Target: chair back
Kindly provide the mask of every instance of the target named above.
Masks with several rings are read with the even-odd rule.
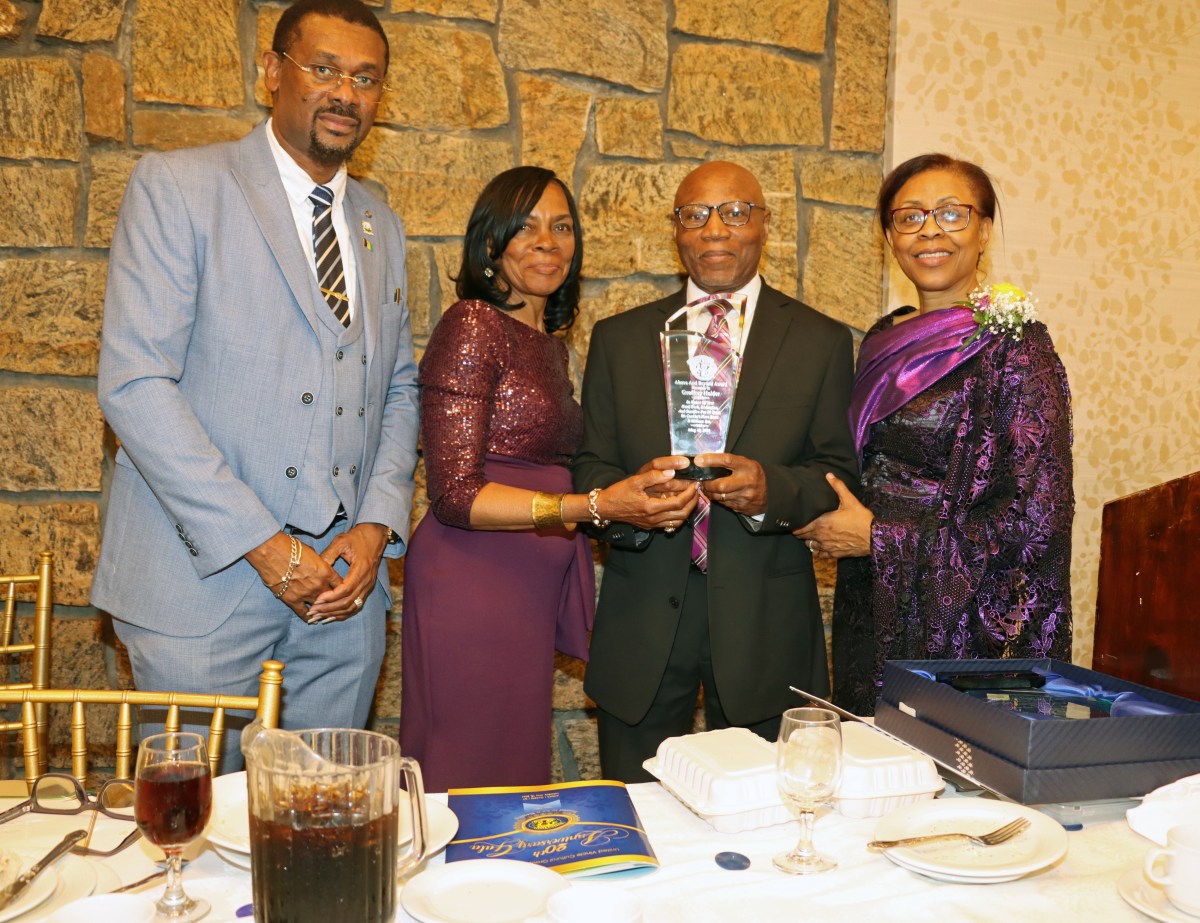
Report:
[[[51,656],[51,638],[53,619],[53,553],[49,551],[39,552],[37,568],[33,573],[0,574],[0,597],[3,601],[3,618],[0,622],[0,656],[4,671],[0,676],[0,690],[28,689],[39,690],[48,688],[50,684]],[[14,644],[18,600],[25,595],[33,596],[34,614],[30,636]],[[44,703],[36,703],[34,708],[35,724],[40,745],[38,751],[41,761],[38,773],[46,772],[47,708]],[[31,668],[28,680],[13,677],[14,672],[19,676],[18,661],[24,659],[30,654]],[[0,732],[13,732],[23,730],[23,720],[0,721]],[[32,593],[23,592],[32,587]]]
[[[22,707],[22,735],[24,747],[26,781],[30,787],[44,770],[46,758],[38,732],[35,711],[36,705],[67,704],[71,706],[71,742],[72,774],[82,783],[86,783],[88,755],[86,705],[118,705],[115,752],[117,777],[132,778],[134,745],[134,706],[148,706],[166,708],[165,731],[179,732],[181,724],[181,709],[203,709],[212,711],[208,737],[209,761],[214,776],[219,772],[226,710],[253,710],[267,727],[277,727],[280,712],[283,663],[275,660],[263,661],[257,696],[244,696],[112,689],[94,690],[68,689],[46,689],[0,690],[0,703],[20,703]]]

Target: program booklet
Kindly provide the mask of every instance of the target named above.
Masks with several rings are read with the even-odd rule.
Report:
[[[458,832],[446,849],[446,862],[472,859],[499,858],[528,861],[573,877],[642,873],[655,869],[659,864],[624,784],[616,781],[578,782],[555,785],[451,789],[447,803],[459,820]]]

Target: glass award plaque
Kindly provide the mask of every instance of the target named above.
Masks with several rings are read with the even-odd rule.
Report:
[[[693,331],[678,328],[680,323],[686,327],[688,307],[684,307],[668,320],[666,329],[660,335],[670,431],[671,454],[685,456],[692,460],[698,454],[724,452],[742,360],[741,355],[730,345]],[[693,462],[685,469],[676,471],[675,477],[692,480],[711,480],[732,474],[729,468],[718,466],[700,467]],[[723,296],[735,306],[727,313],[727,322],[740,326],[745,300],[744,296]]]

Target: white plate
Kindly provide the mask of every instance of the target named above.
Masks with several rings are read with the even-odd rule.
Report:
[[[570,885],[559,873],[541,866],[521,861],[500,859],[459,861],[429,868],[404,885],[399,898],[403,909],[422,923],[520,923],[543,912],[547,901],[552,894]]]
[[[56,864],[58,875],[58,884],[50,898],[41,909],[41,913],[49,913],[55,909],[86,897],[94,893],[97,888],[98,880],[97,866],[85,858],[69,854]]]
[[[27,886],[17,899],[0,910],[0,922],[10,920],[37,907],[49,899],[55,893],[59,880],[56,869],[51,867],[45,870],[31,883]],[[22,868],[22,873],[38,860],[36,858],[26,861]]]
[[[1196,923],[1200,918],[1182,911],[1171,904],[1164,891],[1151,883],[1145,878],[1141,867],[1127,871],[1118,881],[1117,890],[1121,897],[1134,908],[1161,923]]]
[[[889,849],[884,854],[895,863],[925,876],[960,882],[967,881],[981,883],[1012,880],[1053,865],[1067,853],[1068,843],[1066,832],[1059,823],[1042,813],[1018,804],[973,798],[949,798],[906,806],[883,818],[875,828],[874,839],[893,839],[946,832],[987,833],[1019,817],[1028,818],[1030,827],[1006,843],[988,847],[976,846],[965,840],[950,840],[920,846]]]
[[[205,836],[224,860],[240,868],[250,869],[250,846],[247,787],[245,771],[220,776],[213,780],[213,806],[210,820]],[[426,797],[425,802],[429,833],[426,856],[431,856],[444,848],[456,834],[459,823],[457,816],[444,804]],[[411,823],[406,808],[401,810],[399,821],[399,844],[407,843],[411,838]]]

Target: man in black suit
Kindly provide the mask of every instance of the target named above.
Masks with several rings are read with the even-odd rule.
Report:
[[[733,473],[699,485],[709,502],[707,562],[696,563],[692,541],[696,516],[654,531],[635,523],[611,523],[596,534],[610,543],[584,690],[597,704],[603,777],[636,782],[652,778],[641,767],[665,737],[688,733],[702,684],[708,728],[743,726],[774,740],[782,711],[801,702],[787,688],[792,683],[819,694],[828,691],[825,643],[810,553],[791,531],[838,504],[824,476],[830,471],[857,487],[857,464],[846,415],[853,375],[849,329],[763,283],[757,269],[771,220],[757,179],[744,168],[728,162],[709,162],[686,176],[675,196],[675,238],[689,280],[683,291],[597,323],[592,336],[583,387],[586,436],[573,466],[576,489],[604,487],[638,470],[682,468],[687,460],[671,455],[659,335],[672,315],[688,304],[687,328],[705,333],[711,316],[705,304],[716,292],[746,295],[745,320],[728,324],[733,347],[744,356],[725,452],[697,456],[697,464],[727,467]],[[695,482],[669,482],[672,490],[693,491]]]

